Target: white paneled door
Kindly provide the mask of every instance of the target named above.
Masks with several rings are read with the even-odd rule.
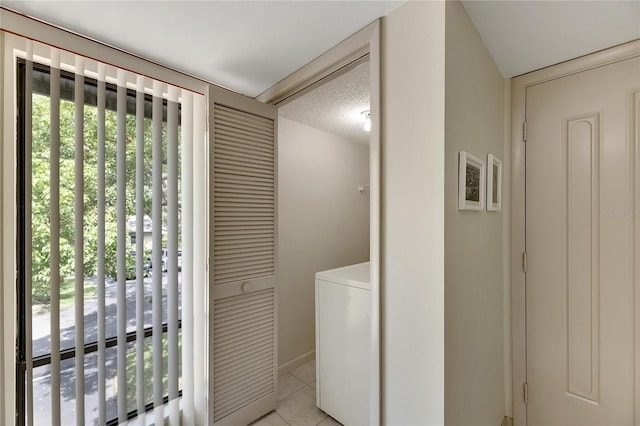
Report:
[[[277,316],[276,269],[276,159],[277,111],[274,107],[210,86],[209,118],[210,152],[210,283],[210,388],[209,414],[210,424],[235,426],[247,424],[274,409],[277,402]]]
[[[640,127],[640,58],[633,58],[528,87],[526,94],[527,141],[526,146],[526,230],[527,270],[526,281],[527,377],[528,389],[527,424],[532,425],[637,425],[639,355],[638,350],[638,245],[640,204],[638,182],[638,155]]]

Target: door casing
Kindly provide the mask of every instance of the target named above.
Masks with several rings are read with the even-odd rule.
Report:
[[[524,385],[527,381],[526,358],[526,276],[523,266],[523,254],[526,250],[525,229],[525,195],[526,191],[525,170],[526,165],[524,131],[524,125],[526,114],[526,89],[531,86],[627,59],[640,56],[640,39],[521,76],[513,79],[511,88],[512,96],[511,136],[512,142],[511,222],[511,319],[512,356],[513,364],[512,389],[514,425],[527,425],[527,407],[524,400]],[[635,297],[634,302],[635,320],[635,391],[636,395],[635,418],[635,425],[640,426],[640,266],[640,217],[635,215]],[[635,139],[635,181],[640,180],[640,135],[629,135]],[[640,203],[640,184],[636,189],[636,203]],[[640,205],[635,205],[636,212],[640,209]]]

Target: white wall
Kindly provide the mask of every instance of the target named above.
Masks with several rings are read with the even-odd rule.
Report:
[[[278,128],[278,230],[279,363],[281,370],[291,368],[308,359],[315,347],[314,284],[315,272],[362,262],[369,260],[369,200],[357,191],[358,185],[369,184],[369,148],[329,133],[299,123],[280,116]]]
[[[382,423],[386,425],[442,425],[444,421],[444,162],[445,2],[407,2],[383,19],[381,44],[382,56],[382,131],[382,231],[381,291],[382,301]]]
[[[458,152],[464,150],[486,161],[486,154],[492,154],[505,161],[504,152],[504,80],[460,2],[449,0],[446,4],[445,151],[445,425],[499,425],[505,415],[503,294],[503,224],[504,210],[497,212],[458,211]],[[506,196],[502,204],[509,204]]]

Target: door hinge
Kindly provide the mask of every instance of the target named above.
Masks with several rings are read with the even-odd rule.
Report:
[[[524,403],[527,404],[528,404],[528,385],[529,384],[525,383],[523,385],[523,395]]]
[[[525,120],[523,123],[523,141],[526,142],[527,142],[527,123]]]
[[[523,252],[522,257],[522,268],[524,273],[527,273],[528,261],[527,256],[527,252]]]

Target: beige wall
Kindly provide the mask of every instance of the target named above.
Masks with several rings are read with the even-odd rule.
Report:
[[[491,153],[504,161],[504,80],[460,2],[450,1],[446,2],[445,152],[445,425],[499,425],[505,414],[503,307],[503,224],[504,210],[499,212],[458,211],[458,152],[464,150],[486,161],[486,156]]]
[[[369,184],[369,148],[323,131],[280,117],[278,133],[278,220],[279,230],[278,234],[279,350],[279,366],[293,367],[315,348],[315,327],[314,300],[315,272],[367,261],[369,257],[369,200],[357,191],[358,185]]]
[[[382,231],[381,291],[382,301],[382,423],[386,425],[442,425],[444,420],[444,161],[445,2],[407,2],[383,19],[381,44],[382,54],[382,131]]]

